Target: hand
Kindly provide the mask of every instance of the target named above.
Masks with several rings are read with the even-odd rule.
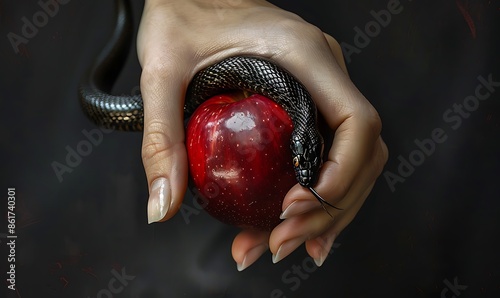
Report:
[[[188,166],[184,141],[183,114],[184,95],[187,85],[196,72],[229,56],[249,55],[267,58],[293,73],[310,92],[317,106],[335,137],[327,159],[322,167],[316,189],[322,197],[344,211],[329,209],[334,216],[333,220],[320,206],[310,192],[298,185],[294,186],[284,198],[282,218],[287,218],[270,233],[244,230],[233,240],[232,253],[240,271],[255,262],[268,248],[273,254],[273,261],[278,262],[305,242],[308,253],[320,266],[326,258],[335,238],[352,220],[369,194],[387,159],[387,148],[380,136],[381,122],[377,112],[349,80],[339,44],[331,37],[294,14],[283,10],[265,1],[253,0],[228,0],[216,2],[199,0],[146,0],[138,37],[138,56],[143,69],[141,80],[141,89],[144,101],[145,125],[142,154],[150,192],[148,207],[149,222],[164,221],[172,217],[180,208],[187,186]]]

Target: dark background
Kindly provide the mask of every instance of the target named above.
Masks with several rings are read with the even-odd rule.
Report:
[[[0,297],[111,297],[104,294],[116,271],[136,277],[112,297],[271,297],[272,290],[279,289],[288,297],[500,297],[499,231],[500,195],[500,87],[459,123],[447,119],[443,114],[475,93],[479,76],[500,82],[499,37],[500,1],[401,1],[402,11],[392,16],[390,22],[357,53],[350,54],[348,67],[353,81],[378,110],[383,120],[383,136],[390,150],[390,157],[384,173],[356,218],[338,238],[334,252],[320,269],[312,268],[303,247],[276,265],[272,264],[270,252],[240,274],[230,254],[231,242],[239,230],[222,224],[202,212],[187,218],[179,214],[164,224],[146,225],[147,186],[140,156],[141,133],[109,132],[60,182],[52,167],[53,162],[65,163],[68,148],[75,148],[87,137],[81,132],[97,129],[83,114],[77,100],[78,81],[110,34],[114,6],[111,1],[69,0],[16,54],[8,38],[9,31],[21,35],[22,17],[31,18],[40,8],[36,1],[1,1],[0,5],[0,106],[2,214],[6,214],[8,187],[16,187],[16,293],[7,289],[7,221],[2,219],[0,226]],[[319,1],[271,1],[296,13],[342,42],[355,46],[355,27],[361,28],[374,19],[370,12],[385,9],[390,1],[337,1],[329,4]],[[430,139],[435,128],[443,129],[446,138],[392,189],[384,176],[401,174],[398,169],[401,160],[417,154],[415,140]],[[134,50],[116,86],[116,92],[129,93],[137,91],[140,69]],[[313,271],[299,278],[291,272],[294,266]],[[141,14],[143,2],[134,3],[136,27]],[[188,194],[185,205],[194,206]]]

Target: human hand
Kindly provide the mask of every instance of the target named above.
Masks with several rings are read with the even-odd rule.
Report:
[[[335,216],[333,220],[321,207],[312,194],[297,184],[289,191],[284,200],[282,217],[286,219],[271,232],[244,230],[233,240],[232,253],[240,271],[255,262],[268,248],[272,251],[274,263],[283,259],[304,242],[309,254],[320,266],[327,256],[335,238],[352,220],[369,194],[387,159],[387,148],[380,137],[381,123],[377,112],[349,80],[340,47],[333,38],[294,14],[283,10],[265,1],[253,0],[230,0],[217,2],[197,0],[146,0],[138,37],[138,56],[143,69],[141,80],[141,88],[144,104],[144,134],[142,154],[150,192],[148,207],[149,222],[164,221],[172,217],[180,208],[187,186],[188,167],[183,126],[183,110],[185,90],[191,79],[198,71],[227,57],[238,55],[247,55],[267,58],[291,72],[309,91],[319,110],[334,135],[332,146],[320,172],[319,180],[315,188],[323,198],[344,211],[329,210]]]

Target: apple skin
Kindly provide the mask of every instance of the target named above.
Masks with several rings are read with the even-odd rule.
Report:
[[[291,151],[289,147],[293,124],[287,112],[275,102],[261,95],[255,94],[246,97],[240,93],[229,93],[212,97],[199,106],[188,121],[186,141],[189,164],[190,178],[203,202],[199,202],[210,215],[227,224],[250,229],[270,231],[281,222],[279,218],[284,197],[291,187],[297,183],[292,165]]]

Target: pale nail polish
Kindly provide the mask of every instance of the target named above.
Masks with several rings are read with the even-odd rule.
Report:
[[[247,268],[251,265],[268,249],[268,245],[266,244],[262,244],[260,245],[255,247],[248,251],[243,260],[241,263],[237,263],[237,270],[241,272]]]
[[[168,211],[170,206],[171,201],[171,197],[170,186],[166,178],[157,178],[152,184],[147,208],[148,214],[148,223],[157,222],[164,218]]]
[[[304,240],[303,238],[294,238],[283,243],[278,249],[276,253],[277,254],[273,254],[272,259],[273,263],[276,263],[280,261],[287,256],[292,252],[305,241]]]
[[[297,200],[293,202],[280,214],[280,219],[286,219],[309,211],[318,207],[320,207],[319,206],[318,202],[307,200]]]
[[[318,242],[320,242],[321,247],[320,245],[319,251],[320,249],[320,255],[318,258],[314,258],[315,264],[319,267],[321,267],[329,254],[333,244],[336,237],[336,233],[326,237],[318,237]]]

